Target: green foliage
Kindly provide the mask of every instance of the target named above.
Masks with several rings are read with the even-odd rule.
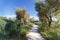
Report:
[[[20,35],[21,39],[25,40],[24,39],[26,38],[26,35],[31,28],[32,26],[28,23],[26,23],[26,24],[20,27]]]
[[[55,22],[52,22],[51,27],[47,29],[48,28],[42,27],[40,24],[39,31],[46,40],[60,40],[60,25],[56,26],[57,25],[53,23]],[[44,31],[43,32],[43,30],[44,30]]]
[[[6,23],[7,22],[1,19],[0,20],[0,31],[4,31],[5,29]]]
[[[8,20],[6,18],[2,17],[0,17],[0,39],[1,40],[1,39],[4,40],[6,34],[5,29],[7,22],[4,20]]]
[[[18,40],[19,36],[20,36],[22,40],[26,39],[26,35],[31,28],[33,26],[29,23],[25,23],[24,25],[19,26],[17,22],[12,20],[9,20],[4,18],[0,18],[0,39],[4,40],[5,39],[9,39],[7,40],[15,38],[16,39],[17,37],[17,40]]]
[[[45,3],[41,2],[37,1],[39,2],[36,2],[35,6],[37,7],[35,8],[38,13],[39,18],[41,22],[40,26],[39,24],[39,29],[38,29],[40,33],[41,31],[42,36],[45,38],[47,39],[45,40],[60,40],[60,33],[58,29],[60,29],[60,25],[56,26],[57,25],[57,21],[56,23],[52,22],[52,16],[58,14],[56,13],[59,9],[60,11],[60,1],[59,3],[60,0],[45,0]]]
[[[5,30],[10,38],[11,36],[12,38],[12,36],[17,34],[18,32],[17,27],[17,23],[11,20],[6,20],[7,24],[6,25]]]
[[[33,22],[37,25],[40,25],[40,22],[38,21]]]
[[[17,23],[15,21],[9,20],[5,18],[1,17],[0,20],[0,39],[4,39],[3,40],[10,37],[11,36],[12,37],[16,32],[17,34]]]
[[[7,20],[6,23],[7,21],[6,27],[6,31],[18,30],[16,29],[17,27],[17,23],[11,20]]]
[[[59,0],[46,0],[45,3],[44,3],[40,1],[36,2],[35,6],[37,6],[35,8],[38,13],[39,18],[42,23],[42,25],[46,24],[45,25],[47,24],[49,28],[50,27],[52,20],[53,13],[55,15],[57,13],[54,13],[58,10],[60,10],[60,4]]]
[[[46,40],[60,40],[60,35],[59,30],[53,29],[52,28],[48,31],[42,32],[41,33],[44,38],[46,38]]]

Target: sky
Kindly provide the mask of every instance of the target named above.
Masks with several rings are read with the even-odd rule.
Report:
[[[32,17],[33,17],[38,20],[40,18],[37,17],[37,13],[35,9],[35,4],[36,0],[0,0],[0,16],[3,16],[8,18],[11,17],[15,17],[16,15],[15,16],[16,12],[15,14],[16,8],[26,9],[30,15]],[[45,0],[41,0],[39,1],[45,2]],[[54,16],[52,19],[55,18]]]
[[[7,18],[11,17],[15,17],[16,15],[15,16],[16,12],[15,14],[16,8],[26,9],[30,15],[31,17],[35,17],[36,19],[40,19],[37,17],[37,13],[35,9],[35,4],[36,0],[0,0],[0,16],[9,17]],[[44,0],[40,0],[43,2],[44,2]]]
[[[11,16],[15,15],[16,8],[19,8],[26,9],[31,16],[37,16],[37,13],[35,9],[35,1],[37,0],[0,0],[0,16],[6,16],[13,15]]]

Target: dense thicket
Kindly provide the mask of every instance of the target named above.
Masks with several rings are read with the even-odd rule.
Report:
[[[26,35],[31,28],[32,26],[29,22],[25,22],[25,25],[24,22],[24,18],[23,20],[25,12],[24,10],[20,10],[20,9],[16,11],[16,19],[10,19],[12,18],[8,19],[4,17],[0,17],[0,40],[27,40],[26,37]],[[27,15],[26,14],[26,16],[27,16]]]

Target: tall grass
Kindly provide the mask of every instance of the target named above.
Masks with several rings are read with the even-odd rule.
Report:
[[[41,24],[39,27],[39,31],[43,37],[47,40],[60,40],[60,25],[55,26],[57,25],[54,23],[52,23],[50,28],[47,29],[47,26],[46,28],[41,26]],[[44,30],[44,31],[43,32],[43,30]]]

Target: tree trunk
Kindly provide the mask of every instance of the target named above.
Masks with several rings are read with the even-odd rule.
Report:
[[[50,15],[49,26],[50,28],[52,20],[51,16]]]

